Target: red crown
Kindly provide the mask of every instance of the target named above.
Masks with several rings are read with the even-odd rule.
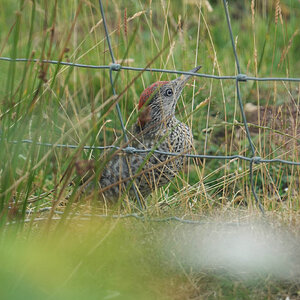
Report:
[[[142,93],[140,97],[139,103],[138,105],[138,109],[140,109],[146,102],[150,97],[152,93],[158,89],[160,87],[168,83],[168,81],[157,81],[145,89]]]

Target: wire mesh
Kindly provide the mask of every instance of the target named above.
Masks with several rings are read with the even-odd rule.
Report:
[[[240,91],[240,83],[248,81],[277,81],[300,82],[300,78],[270,77],[252,77],[242,73],[234,41],[227,0],[223,0],[224,10],[233,51],[237,70],[237,75],[233,76],[220,76],[208,74],[192,73],[183,71],[153,68],[146,68],[123,66],[117,63],[114,56],[110,39],[109,32],[105,17],[105,13],[103,7],[102,0],[99,0],[100,11],[101,11],[106,38],[112,62],[110,65],[99,65],[83,64],[68,62],[53,60],[45,60],[18,58],[0,57],[0,61],[17,62],[38,62],[82,68],[101,69],[105,69],[109,70],[110,80],[113,95],[116,95],[114,84],[113,73],[122,70],[144,72],[154,72],[174,74],[182,74],[219,80],[234,80],[235,84],[238,101],[246,134],[251,152],[251,157],[239,155],[229,155],[225,156],[221,155],[182,154],[150,149],[137,149],[131,146],[119,147],[114,145],[102,146],[92,146],[86,145],[81,148],[85,150],[98,150],[115,149],[130,154],[147,153],[151,152],[171,156],[183,156],[191,158],[216,159],[226,160],[239,159],[249,162],[250,183],[251,191],[260,210],[264,215],[264,210],[255,191],[254,183],[253,164],[272,163],[280,163],[289,165],[300,166],[300,162],[278,159],[265,159],[255,155],[256,151],[251,137],[243,105],[242,97]],[[17,143],[34,144],[46,147],[75,149],[79,147],[78,145],[45,143],[41,142],[35,142],[29,139],[24,139],[19,141],[8,141],[11,143]],[[203,222],[183,219],[176,217],[163,218],[156,221],[177,221],[188,224],[201,224]],[[121,112],[118,102],[116,102],[116,108],[126,144],[128,139]],[[139,208],[142,210],[143,206],[134,184],[133,187]],[[133,217],[138,219],[145,220],[145,218],[135,214],[129,214],[116,217]]]

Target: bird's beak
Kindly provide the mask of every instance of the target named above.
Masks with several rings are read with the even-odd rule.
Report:
[[[194,75],[192,74],[182,74],[181,76],[174,80],[179,84],[180,84],[180,86],[184,87],[184,86],[189,79]],[[203,66],[198,66],[193,69],[187,72],[190,73],[195,73]]]

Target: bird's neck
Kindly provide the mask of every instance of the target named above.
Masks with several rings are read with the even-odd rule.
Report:
[[[158,132],[165,132],[172,129],[177,126],[179,122],[175,115],[172,115],[162,120],[156,121],[158,120],[152,120],[148,122],[143,126],[138,122],[136,123],[135,130],[136,132],[141,134],[145,136],[146,135],[156,135],[160,133]]]

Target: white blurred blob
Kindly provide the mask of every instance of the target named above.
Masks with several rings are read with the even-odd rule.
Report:
[[[173,253],[177,262],[182,266],[190,268],[194,271],[202,271],[206,270],[219,272],[223,272],[243,278],[247,278],[259,275],[268,275],[283,279],[294,279],[300,276],[300,242],[290,233],[286,230],[272,228],[270,225],[262,224],[229,224],[212,223],[198,226],[180,228],[171,234],[172,239],[167,239],[167,250],[169,254]]]

